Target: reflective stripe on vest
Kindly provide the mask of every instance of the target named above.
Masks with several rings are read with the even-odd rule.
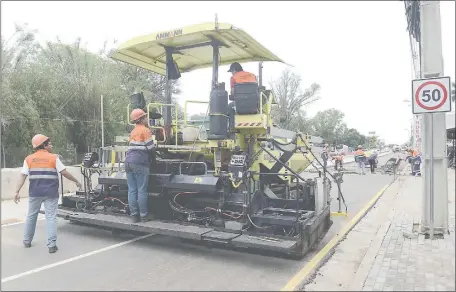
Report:
[[[248,72],[242,71],[240,71],[233,75],[234,83],[251,83],[256,82],[256,76],[253,74]]]
[[[41,197],[45,196],[50,197],[59,197],[58,187],[59,189],[59,178],[58,173],[56,166],[57,155],[49,153],[45,150],[39,150],[33,154],[28,156],[25,160],[29,169],[29,197]]]
[[[143,125],[136,125],[132,132],[131,132],[130,136],[128,149],[131,150],[142,150],[147,151],[151,150],[154,146],[153,139],[150,129]]]
[[[149,154],[150,150],[154,148],[154,142],[152,134],[149,128],[144,125],[137,124],[130,134],[129,142],[125,162],[128,163],[137,164],[147,166],[149,165]]]
[[[356,150],[354,154],[355,160],[361,158],[365,158],[365,154],[364,151],[360,150]]]

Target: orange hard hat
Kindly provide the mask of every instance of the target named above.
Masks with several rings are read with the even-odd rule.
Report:
[[[142,117],[146,115],[146,113],[141,109],[135,109],[131,112],[130,119],[131,117],[131,121],[136,121],[140,119]]]
[[[49,140],[49,137],[46,136],[41,134],[36,134],[32,139],[32,144],[33,148],[37,148],[38,147],[48,140]]]

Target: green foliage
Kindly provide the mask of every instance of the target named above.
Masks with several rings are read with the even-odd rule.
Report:
[[[343,137],[344,133],[347,129],[346,125],[343,121],[344,117],[344,113],[336,109],[332,108],[327,110],[318,112],[312,119],[311,122],[312,128],[315,133],[320,136],[326,141],[333,144],[340,144],[340,142]]]
[[[303,91],[301,89],[301,80],[300,76],[288,70],[284,70],[278,79],[271,82],[270,86],[274,94],[277,104],[272,110],[273,122],[280,127],[296,131],[305,132],[309,132],[311,129],[307,119],[305,117],[306,113],[302,108],[321,98],[317,95],[320,90],[320,85],[313,83],[310,88],[308,88]]]
[[[30,142],[33,135],[39,132],[51,137],[54,145],[54,151],[63,155],[70,146],[74,145],[79,153],[87,151],[89,147],[101,147],[100,98],[103,94],[105,145],[112,144],[116,135],[125,135],[125,125],[127,121],[126,107],[130,101],[129,96],[135,92],[143,91],[147,102],[164,102],[165,78],[157,74],[109,59],[106,43],[103,49],[97,53],[90,52],[81,46],[81,40],[77,38],[73,44],[64,44],[58,39],[41,46],[35,41],[35,32],[24,26],[18,26],[14,35],[7,40],[1,39],[2,57],[1,69],[2,77],[2,106],[1,110],[2,140],[3,151],[7,154],[6,167],[20,166],[25,156],[31,152]],[[179,94],[178,82],[176,81],[171,84],[172,93]],[[178,107],[179,116],[182,117],[182,109]]]
[[[341,141],[341,143],[353,148],[357,147],[359,145],[365,145],[367,141],[367,137],[359,133],[356,129],[350,128],[344,132]]]
[[[348,129],[344,121],[344,113],[336,109],[330,109],[319,112],[312,118],[308,119],[306,115],[305,107],[321,98],[318,95],[320,88],[319,84],[313,83],[310,88],[301,91],[301,79],[298,75],[287,70],[284,70],[278,79],[273,81],[270,85],[276,99],[277,104],[273,110],[273,122],[280,127],[290,130],[303,132],[322,137],[327,142],[334,145],[344,144],[351,147],[355,147],[359,145],[363,145],[369,140],[355,129]]]

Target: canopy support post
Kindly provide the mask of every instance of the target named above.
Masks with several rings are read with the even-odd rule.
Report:
[[[169,106],[165,106],[163,110],[164,110],[163,114],[164,122],[164,126],[166,134],[166,137],[170,137],[171,131],[172,116],[171,115],[171,107]],[[171,104],[172,102],[171,79],[170,81],[169,75],[170,75],[169,69],[167,64],[166,68],[165,79],[166,77],[165,90],[165,103],[167,104]],[[167,48],[166,51],[166,63],[172,62],[172,50]],[[167,141],[164,142],[167,143]]]

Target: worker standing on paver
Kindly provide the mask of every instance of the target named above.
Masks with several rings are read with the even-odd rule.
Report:
[[[374,150],[371,155],[367,158],[370,166],[370,170],[373,175],[374,175],[377,162],[378,155],[376,151]]]
[[[19,193],[28,175],[29,178],[29,201],[28,212],[25,224],[23,243],[26,248],[30,247],[34,236],[38,214],[43,203],[44,205],[48,239],[47,246],[50,253],[55,253],[58,249],[56,244],[57,234],[56,217],[58,209],[59,193],[59,180],[58,173],[62,174],[66,178],[76,183],[77,187],[81,188],[81,183],[68,172],[65,167],[56,154],[51,154],[52,146],[50,138],[41,134],[37,134],[32,139],[32,145],[36,152],[30,155],[25,158],[20,178],[15,191],[14,200],[16,204],[20,202],[20,197]]]
[[[363,150],[361,145],[359,145],[354,153],[354,157],[356,164],[357,162],[358,169],[358,173],[361,175],[365,175],[364,168],[365,164],[366,156]]]
[[[129,144],[125,160],[125,170],[127,175],[128,193],[128,201],[130,210],[130,214],[134,223],[141,221],[146,223],[149,219],[148,208],[148,186],[149,178],[150,158],[151,152],[155,151],[152,132],[148,127],[147,114],[141,109],[134,109],[130,116],[132,122],[136,124],[129,137]]]

